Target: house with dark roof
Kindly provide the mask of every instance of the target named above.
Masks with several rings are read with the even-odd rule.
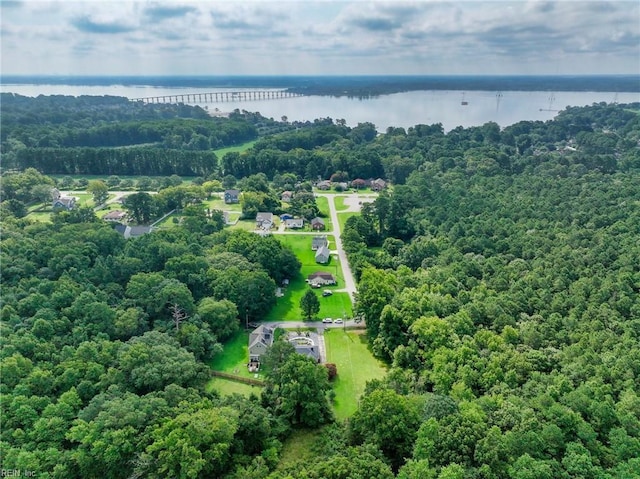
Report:
[[[328,246],[328,240],[326,235],[321,235],[317,236],[312,237],[311,251],[316,251],[322,246]]]
[[[312,286],[335,285],[336,281],[334,277],[331,273],[318,271],[307,276],[307,282]]]
[[[315,260],[317,263],[324,264],[328,263],[328,262],[330,258],[330,251],[328,247],[324,245],[318,248],[315,254]]]
[[[240,193],[241,193],[239,190],[235,189],[229,189],[224,191],[224,201],[226,204],[230,204],[239,203]]]
[[[307,331],[303,333],[289,332],[286,337],[286,340],[290,342],[294,346],[296,353],[307,356],[313,359],[317,362],[321,362],[320,350],[318,346],[318,333]]]
[[[316,217],[311,220],[311,226],[313,230],[324,230],[325,228],[325,221],[318,217]]]

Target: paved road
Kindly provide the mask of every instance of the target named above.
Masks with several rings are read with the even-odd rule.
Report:
[[[274,328],[279,327],[287,329],[304,328],[316,328],[320,334],[326,329],[351,328],[365,328],[365,323],[362,321],[357,323],[353,320],[347,320],[343,324],[327,323],[323,323],[320,321],[284,321],[260,322],[259,324]]]
[[[324,196],[328,201],[331,219],[333,226],[333,232],[335,239],[335,248],[339,257],[345,282],[344,290],[348,292],[353,304],[355,304],[355,299],[356,287],[354,278],[345,252],[342,245],[341,236],[341,231],[336,208],[334,195],[330,194],[320,194],[317,196]]]

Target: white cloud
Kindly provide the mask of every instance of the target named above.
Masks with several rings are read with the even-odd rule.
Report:
[[[379,74],[592,73],[640,73],[640,3],[633,1],[491,1],[444,2],[436,1],[392,2],[363,1],[345,2],[264,0],[248,2],[230,1],[55,1],[1,2],[2,73],[34,74]]]

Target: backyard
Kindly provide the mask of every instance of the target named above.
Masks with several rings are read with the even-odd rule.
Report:
[[[363,393],[367,381],[383,377],[386,372],[385,366],[372,355],[368,348],[365,336],[362,331],[350,331],[339,328],[325,330],[324,335],[327,354],[327,362],[336,364],[339,373],[332,384],[335,393],[334,410],[337,419],[342,420],[352,415],[357,409],[359,398]],[[255,374],[248,371],[246,365],[248,358],[248,341],[249,333],[242,330],[224,345],[224,353],[215,357],[209,364],[213,370],[220,371],[248,378],[256,378]],[[238,382],[216,377],[210,380],[207,386],[207,390],[215,390],[223,394],[239,393],[245,395],[261,393],[260,387],[247,385]],[[264,379],[264,369],[258,375],[257,379]]]
[[[336,364],[338,373],[337,377],[333,382],[333,387],[335,394],[334,411],[338,419],[344,419],[350,416],[357,410],[359,399],[363,393],[367,381],[378,378],[382,378],[386,372],[385,366],[372,355],[367,346],[366,336],[360,332],[338,329],[327,329],[324,334],[327,353],[327,362]]]

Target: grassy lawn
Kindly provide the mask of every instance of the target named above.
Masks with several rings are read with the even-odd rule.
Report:
[[[256,226],[256,221],[254,220],[240,220],[235,224],[231,226],[231,228],[244,229],[242,230],[250,231],[254,231]],[[232,218],[234,217],[230,217],[230,219]]]
[[[328,297],[322,297],[322,289],[329,289],[333,290],[344,288],[344,279],[338,258],[333,256],[328,265],[323,265],[315,263],[315,252],[311,250],[312,235],[279,235],[278,239],[286,246],[290,247],[302,264],[300,276],[291,279],[289,285],[284,291],[284,296],[278,299],[276,305],[266,317],[266,321],[276,321],[299,320],[303,319],[299,303],[301,298],[309,287],[305,280],[308,275],[318,271],[328,271],[336,277],[337,285],[313,290],[318,295],[321,307],[317,318],[350,316],[352,311],[350,300],[347,293],[336,293]],[[328,235],[330,249],[335,240],[332,235]]]
[[[337,212],[341,211],[346,210],[350,207],[344,204],[345,196],[335,196],[334,199],[335,204]]]
[[[291,434],[284,443],[279,463],[276,469],[281,469],[290,463],[300,460],[311,460],[316,458],[313,448],[314,443],[318,440],[320,433],[319,429],[310,430],[304,429],[294,429]]]
[[[213,378],[206,384],[205,389],[209,392],[214,390],[223,395],[240,394],[244,396],[250,396],[251,394],[260,395],[262,387],[258,386],[254,386],[222,378],[216,377]]]
[[[344,419],[350,416],[357,410],[359,398],[363,394],[366,382],[370,380],[383,377],[386,372],[385,366],[372,355],[367,346],[365,335],[338,329],[327,329],[324,334],[327,352],[327,362],[337,364],[338,375],[333,382],[333,388],[336,394],[334,405],[335,414],[338,419]]]
[[[211,199],[203,201],[204,208],[215,209],[225,211],[236,212],[241,213],[243,207],[239,203],[233,204],[226,204],[222,198],[216,197],[212,197]]]
[[[177,227],[179,223],[174,222],[174,218],[179,219],[180,215],[174,213],[168,216],[159,223],[155,224],[155,227],[159,228],[168,229]]]
[[[214,357],[208,364],[214,370],[249,378],[255,378],[255,373],[250,373],[246,366],[249,358],[248,351],[248,345],[249,333],[242,328],[231,339],[224,343],[224,348],[222,353]],[[262,368],[256,379],[264,380],[264,368]],[[214,378],[215,382],[221,378]]]
[[[316,199],[316,203],[321,214],[329,221],[330,215],[328,200],[326,197],[317,197]],[[327,224],[327,229],[329,229],[328,225]]]
[[[350,217],[359,215],[361,213],[349,212],[347,213],[338,213],[338,221],[340,225],[340,231],[344,231],[346,221],[350,218]]]
[[[51,216],[52,212],[50,208],[49,209],[41,211],[37,211],[29,213],[28,212],[27,218],[28,218],[34,221],[43,222],[51,222]]]
[[[252,140],[252,141],[238,145],[214,150],[214,152],[220,160],[226,153],[233,152],[242,152],[250,148],[255,144],[257,140]]]

